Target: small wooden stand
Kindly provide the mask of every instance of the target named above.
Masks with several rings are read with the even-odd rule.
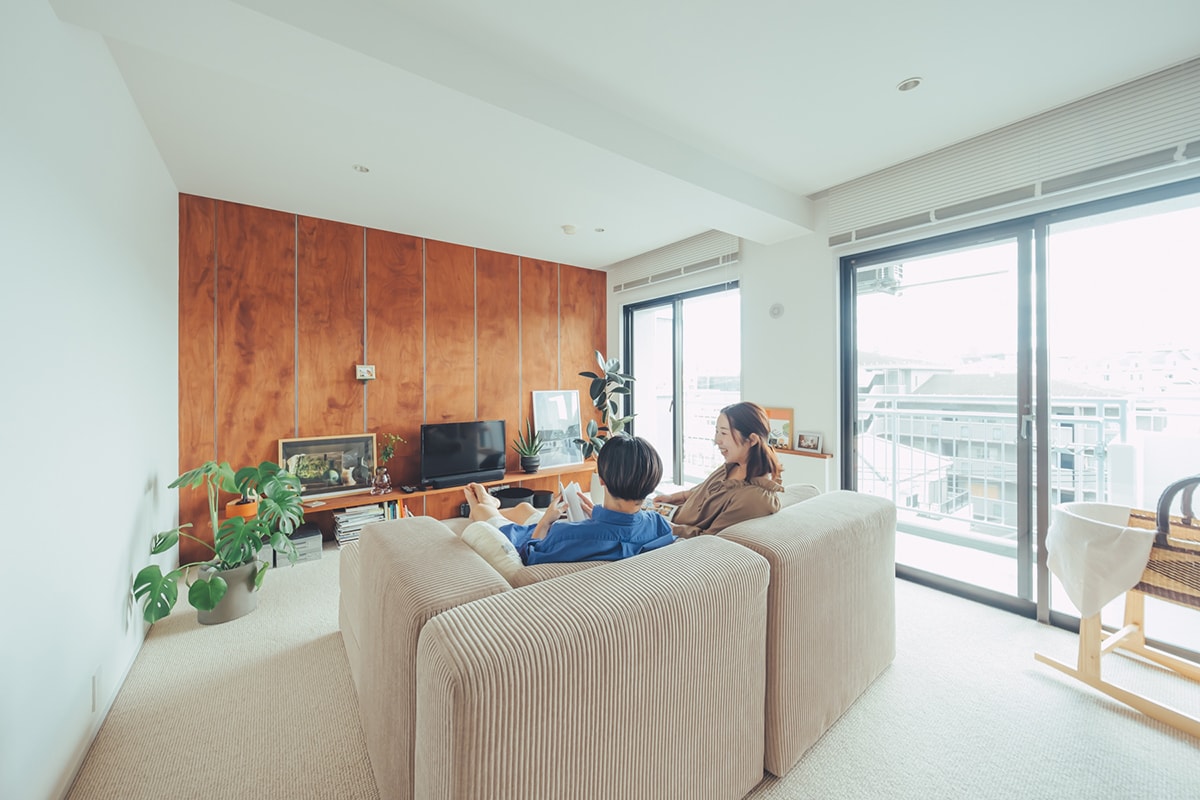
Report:
[[[1116,649],[1122,649],[1165,667],[1190,680],[1200,682],[1200,665],[1170,655],[1147,645],[1144,632],[1144,592],[1129,590],[1125,597],[1124,627],[1106,637],[1103,633],[1099,614],[1081,620],[1077,667],[1070,665],[1036,652],[1035,659],[1054,668],[1159,721],[1200,739],[1200,719],[1151,700],[1145,696],[1103,680],[1101,676],[1101,657]]]

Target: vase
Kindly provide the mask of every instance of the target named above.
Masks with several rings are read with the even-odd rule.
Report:
[[[526,473],[536,473],[540,466],[540,456],[534,455],[536,456],[520,456],[520,463],[522,470]]]
[[[386,467],[377,467],[371,491],[372,495],[389,493],[392,488],[391,479]]]
[[[225,509],[227,518],[239,517],[248,518],[253,518],[257,515],[258,505],[257,499],[243,504],[239,498],[226,504]]]
[[[212,566],[200,569],[204,577],[214,572],[225,580],[228,588],[224,596],[211,611],[197,610],[198,623],[206,625],[219,624],[233,620],[250,613],[257,607],[258,594],[255,589],[254,582],[258,567],[257,560],[229,570],[218,570]]]

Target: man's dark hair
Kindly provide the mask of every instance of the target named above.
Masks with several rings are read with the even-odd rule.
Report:
[[[631,437],[624,433],[615,435],[604,444],[597,457],[597,471],[609,494],[621,500],[642,500],[656,488],[662,476],[662,462],[654,447],[647,441],[639,437]]]

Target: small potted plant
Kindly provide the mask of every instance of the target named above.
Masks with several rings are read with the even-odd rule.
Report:
[[[518,430],[518,437],[513,440],[513,448],[520,457],[520,463],[523,471],[527,473],[536,473],[540,466],[540,453],[543,447],[543,443],[539,435],[534,433],[531,422],[527,419],[525,423],[525,431]]]
[[[184,531],[191,523],[154,535],[150,554],[161,554],[175,545],[182,535],[213,551],[212,559],[184,564],[164,574],[158,565],[152,564],[137,573],[133,587],[135,598],[146,600],[143,618],[151,624],[170,614],[178,598],[178,580],[183,577],[188,586],[188,601],[198,612],[198,619],[203,625],[229,621],[252,611],[257,605],[256,590],[261,587],[269,565],[258,557],[260,552],[267,545],[286,555],[293,564],[296,559],[295,545],[288,537],[304,520],[300,479],[271,462],[242,468],[235,473],[227,462],[210,461],[174,479],[169,488],[205,486],[214,540],[211,544]],[[255,513],[250,516],[231,514],[218,523],[218,497],[220,491],[236,492],[244,499],[254,503]],[[231,506],[250,504],[234,502]]]

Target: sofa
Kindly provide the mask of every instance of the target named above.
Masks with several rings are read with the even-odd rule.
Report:
[[[368,525],[357,542],[341,549],[340,628],[358,697],[364,735],[381,798],[741,798],[762,780],[763,771],[784,775],[894,658],[894,505],[879,498],[845,491],[818,495],[803,487],[789,487],[780,513],[617,562],[515,566],[499,563],[467,522],[412,518]]]

